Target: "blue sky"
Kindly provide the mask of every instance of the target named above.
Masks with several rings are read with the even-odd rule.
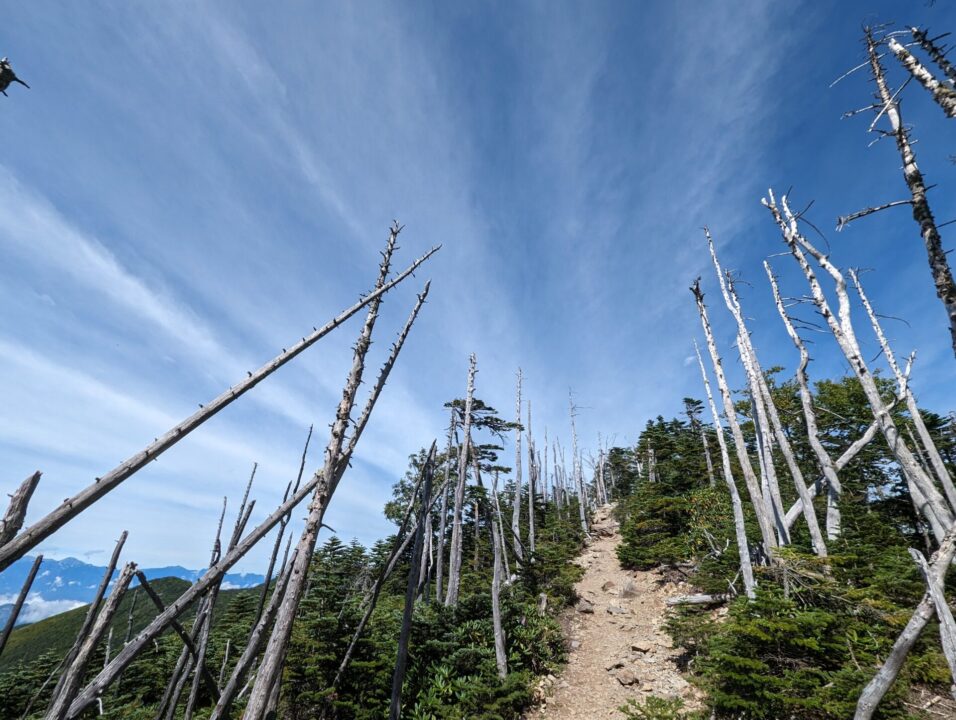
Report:
[[[861,72],[830,88],[831,81],[862,60],[861,23],[890,20],[956,31],[951,3],[883,2],[431,3],[203,3],[71,4],[36,2],[6,8],[1,50],[33,90],[15,86],[0,102],[0,398],[0,464],[5,492],[37,467],[45,472],[28,521],[82,487],[368,289],[391,219],[405,223],[399,265],[438,242],[445,246],[418,279],[389,296],[379,328],[377,364],[426,278],[433,279],[431,295],[329,514],[330,526],[369,543],[389,530],[379,511],[409,454],[445,433],[444,400],[463,394],[468,353],[478,354],[478,396],[511,415],[515,368],[523,367],[537,427],[568,442],[567,391],[575,390],[583,444],[595,448],[599,434],[631,442],[648,417],[679,412],[681,397],[701,394],[697,369],[687,361],[699,328],[688,284],[703,273],[722,350],[731,366],[733,327],[720,306],[700,227],[710,225],[726,266],[742,273],[741,290],[763,364],[793,367],[794,355],[772,306],[759,261],[784,248],[760,200],[767,188],[792,189],[795,205],[816,201],[810,216],[827,235],[836,263],[873,269],[864,277],[876,308],[907,320],[887,327],[900,352],[920,350],[912,382],[923,404],[941,411],[956,406],[945,315],[934,295],[920,239],[904,207],[832,232],[835,216],[904,196],[895,148],[886,140],[868,148],[869,115],[840,121],[841,112],[867,104],[872,89]],[[358,325],[352,321],[45,542],[43,551],[99,561],[123,528],[131,530],[126,555],[144,564],[204,565],[222,495],[238,497],[253,460],[259,461],[257,518],[274,505],[295,468],[308,424],[317,428],[311,469],[320,458]],[[929,98],[910,87],[903,112],[915,128],[920,165],[937,190],[932,201],[940,221],[956,218],[953,133]],[[815,378],[844,371],[833,344],[820,336],[813,348]],[[791,260],[775,259],[785,293],[804,292]],[[261,553],[239,567],[256,569]]]

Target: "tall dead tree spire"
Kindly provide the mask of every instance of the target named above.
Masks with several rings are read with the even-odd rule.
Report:
[[[522,456],[521,441],[523,429],[521,425],[522,411],[522,371],[519,366],[517,374],[516,397],[515,457],[514,480],[514,488],[512,496],[512,509],[511,530],[513,550],[516,558],[520,561],[524,555],[520,538],[521,493],[522,479]]]
[[[734,479],[728,450],[719,414],[714,401],[705,367],[696,340],[694,346],[717,437],[721,458],[723,476],[730,494],[741,573],[744,584],[746,597],[754,600],[756,584],[754,577],[746,531],[745,518],[739,493]]]
[[[581,466],[579,453],[575,419],[577,413],[577,409],[573,401],[573,394],[569,388],[569,410],[572,435],[572,459],[575,488],[578,495],[579,513],[580,524],[583,532],[587,535],[589,531],[586,507],[587,499],[584,486],[583,475],[583,470]]]
[[[475,387],[476,357],[473,352],[469,359],[469,366],[465,404],[462,422],[463,431],[458,460],[458,475],[454,498],[452,535],[450,550],[448,586],[445,601],[446,607],[457,604],[460,586],[460,575],[462,560],[463,538],[462,515],[468,464],[468,452],[471,442],[472,411]]]
[[[917,165],[907,129],[903,125],[897,100],[890,91],[872,33],[868,28],[865,33],[869,62],[880,102],[877,106],[879,113],[886,115],[901,158],[904,179],[910,191],[913,217],[920,228],[920,233],[926,248],[931,272],[937,293],[947,312],[953,351],[956,356],[956,285],[940,235],[927,198],[927,188],[921,172]]]
[[[735,449],[761,532],[764,548],[767,555],[772,555],[777,543],[772,522],[758,481],[753,469],[741,428],[737,419],[732,396],[724,374],[721,360],[717,350],[704,301],[704,295],[700,287],[699,277],[690,288],[696,302],[722,400],[725,414],[734,441]]]
[[[893,37],[888,37],[888,47],[914,79],[922,85],[931,95],[933,99],[942,109],[949,118],[956,118],[956,91],[949,84],[938,79],[904,46]]]
[[[436,601],[441,603],[442,599],[446,528],[448,509],[448,497],[453,445],[456,425],[456,411],[453,405],[450,410],[450,420],[444,462],[444,478],[439,515],[438,550],[436,561]]]

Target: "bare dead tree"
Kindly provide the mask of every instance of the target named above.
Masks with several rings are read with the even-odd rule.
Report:
[[[927,593],[932,600],[939,623],[941,645],[951,672],[951,677],[954,681],[951,687],[951,695],[956,699],[956,622],[944,594],[944,582],[938,579],[926,560],[923,554],[910,547],[909,552],[919,567],[927,585]]]
[[[938,66],[943,72],[951,83],[956,85],[956,69],[945,56],[947,50],[936,43],[947,34],[936,38],[929,38],[928,33],[924,30],[916,27],[910,28],[913,38]]]
[[[956,118],[956,91],[948,84],[939,80],[904,46],[893,37],[888,37],[888,48],[897,58],[910,75],[926,89],[935,101],[949,118]]]
[[[12,495],[8,508],[3,518],[0,522],[0,547],[9,542],[20,530],[24,521],[28,505],[41,477],[41,471],[36,471],[23,482]]]
[[[369,304],[380,302],[383,295],[408,277],[441,247],[436,246],[416,260],[400,274],[388,282],[377,284],[375,289],[323,326],[290,347],[207,404],[200,406],[200,410],[179,423],[141,451],[132,456],[73,496],[11,540],[0,546],[0,572],[12,563],[131,476],[262,381]]]
[[[249,698],[244,717],[248,720],[259,720],[264,717],[277,689],[291,634],[293,622],[302,598],[315,545],[328,503],[348,465],[351,453],[370,415],[372,407],[368,404],[356,424],[351,441],[346,446],[345,437],[365,368],[365,360],[380,307],[380,299],[370,303],[363,327],[354,348],[352,364],[335,417],[321,474],[325,481],[316,488],[297,548],[292,573]],[[369,398],[376,399],[400,349],[428,292],[427,286],[419,298]],[[395,222],[391,228],[376,287],[385,287],[393,252],[401,227]]]
[[[89,632],[81,644],[72,662],[67,665],[60,683],[60,691],[55,697],[45,716],[45,720],[63,720],[67,715],[71,703],[79,688],[88,664],[96,647],[99,643],[117,611],[120,602],[136,570],[136,564],[131,562],[122,569],[109,597],[98,614]]]
[[[828,539],[832,540],[840,537],[841,529],[840,498],[842,490],[836,465],[821,442],[807,372],[810,356],[802,339],[796,331],[784,305],[775,276],[768,262],[764,260],[764,267],[771,285],[777,309],[789,335],[800,355],[800,360],[795,374],[798,385],[802,410],[807,431],[808,439],[827,484],[827,503],[826,528]],[[805,494],[800,495],[801,503],[808,503],[809,487]]]
[[[871,720],[881,700],[897,678],[906,658],[922,631],[935,614],[935,603],[928,588],[911,618],[895,642],[890,652],[875,675],[861,693],[853,720]],[[952,525],[947,532],[937,550],[932,556],[928,567],[933,581],[941,585],[956,554],[956,525]]]
[[[761,488],[753,469],[741,428],[737,419],[732,397],[726,379],[711,328],[704,300],[704,295],[700,288],[699,277],[690,288],[695,298],[712,362],[727,421],[733,438],[736,452],[761,532],[765,552],[769,557],[777,547],[777,541],[774,533],[774,529]]]
[[[934,441],[929,433],[917,404],[907,377],[900,368],[893,351],[883,331],[877,315],[873,309],[855,270],[850,269],[849,273],[879,342],[884,355],[898,383],[898,395],[904,400],[917,434],[925,449],[929,462],[936,474],[952,509],[956,512],[956,487]],[[920,447],[914,441],[914,449]]]
[[[444,461],[444,479],[439,516],[438,549],[436,564],[436,602],[442,602],[442,594],[446,528],[448,512],[448,495],[450,483],[450,475],[452,451],[456,425],[456,411],[453,406],[450,411],[450,421]]]
[[[436,444],[433,442],[421,471],[423,482],[416,532],[411,564],[408,575],[403,614],[399,637],[395,667],[393,675],[390,708],[390,720],[399,720],[401,713],[401,697],[407,660],[412,617],[415,601],[419,564],[424,540],[425,517],[430,515],[432,486],[436,448]]]
[[[907,130],[903,124],[897,100],[889,89],[877,49],[877,44],[868,28],[866,29],[866,40],[869,62],[881,103],[879,113],[886,115],[902,161],[904,179],[911,193],[913,218],[919,226],[927,252],[931,272],[938,296],[943,303],[948,316],[953,350],[956,355],[956,287],[946,253],[943,249],[942,241],[927,198],[927,188],[921,172],[918,167]]]
[[[522,480],[522,452],[521,448],[522,428],[521,423],[522,401],[522,371],[519,366],[517,374],[516,403],[515,454],[514,483],[514,489],[512,497],[512,508],[511,531],[513,539],[513,551],[517,560],[522,561],[522,544],[520,540],[521,490]]]
[[[528,419],[527,436],[527,444],[529,457],[528,488],[528,549],[531,556],[535,553],[536,540],[535,533],[535,517],[536,489],[539,471],[538,465],[536,461],[535,446],[532,433],[532,408],[530,398],[527,403],[527,415]],[[520,492],[515,498],[520,500]]]
[[[463,419],[463,435],[458,458],[458,474],[454,497],[453,520],[449,564],[449,572],[447,593],[445,599],[445,606],[457,605],[459,592],[462,557],[462,513],[467,475],[468,451],[471,440],[472,408],[475,388],[476,358],[473,352],[469,359],[469,366],[466,396]]]
[[[569,388],[569,411],[572,434],[572,457],[575,488],[578,496],[579,516],[581,527],[584,534],[587,535],[589,531],[586,508],[587,500],[583,483],[582,470],[580,461],[575,419],[577,413],[577,409],[574,403],[571,390]]]
[[[492,611],[493,629],[497,670],[499,678],[504,680],[508,674],[507,657],[504,632],[502,626],[500,604],[500,593],[502,566],[503,546],[499,537],[500,529],[495,529],[493,521],[492,532],[492,537],[494,556],[492,583]]]
[[[754,577],[746,531],[745,519],[739,493],[734,479],[728,450],[717,408],[713,398],[708,378],[699,348],[695,340],[694,345],[715,429],[720,453],[724,479],[730,494],[741,573],[743,579],[746,597],[754,600],[756,584]]]
[[[786,196],[782,196],[779,208],[771,191],[763,202],[770,210],[792,255],[797,261],[809,283],[813,301],[824,318],[843,353],[858,379],[880,429],[909,486],[909,491],[932,527],[936,538],[939,543],[954,520],[945,500],[919,465],[911,450],[906,446],[890,413],[891,404],[887,404],[881,397],[875,381],[864,360],[852,324],[849,299],[843,274],[816,248],[799,231],[797,219],[790,210]],[[808,253],[833,279],[839,305],[838,316],[833,313],[821,286],[804,253]]]
[[[35,557],[33,563],[7,619],[0,638],[0,654],[1,654],[15,625],[36,575],[43,560],[42,554]]]

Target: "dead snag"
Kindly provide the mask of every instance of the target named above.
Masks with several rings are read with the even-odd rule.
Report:
[[[12,495],[8,508],[3,518],[0,522],[0,548],[14,537],[22,527],[30,500],[38,484],[42,473],[37,471],[25,479]]]
[[[699,277],[690,288],[695,298],[716,377],[724,408],[724,412],[734,440],[735,449],[744,477],[761,533],[765,554],[772,557],[774,549],[778,547],[773,526],[761,488],[753,469],[741,428],[737,419],[732,396],[724,374],[721,359],[717,350],[704,301],[704,295],[700,288]]]
[[[892,36],[888,40],[888,47],[914,79],[918,81],[931,95],[933,99],[942,109],[948,118],[956,118],[956,91],[946,83],[939,80],[908,50]]]
[[[492,521],[492,537],[494,557],[492,584],[492,609],[493,629],[497,670],[500,679],[504,680],[508,674],[507,657],[504,632],[502,627],[500,603],[500,588],[501,584],[503,548],[499,537],[500,529],[496,529]]]
[[[425,517],[430,514],[432,486],[436,448],[435,442],[433,442],[421,472],[423,483],[418,515],[417,527],[405,595],[405,602],[399,637],[395,669],[393,675],[390,708],[390,720],[399,720],[401,713],[401,695],[407,661],[412,616],[414,608],[420,559],[424,539]]]
[[[60,685],[60,691],[45,715],[45,720],[61,720],[68,716],[70,705],[79,688],[88,664],[96,647],[113,619],[120,602],[136,570],[136,564],[131,562],[122,569],[109,597],[103,606],[89,632],[80,645],[72,662],[66,666]]]
[[[43,560],[43,554],[36,556],[29,572],[23,584],[12,609],[8,617],[0,637],[0,654],[1,654],[11,633],[40,566]]]
[[[450,411],[450,421],[446,449],[443,462],[444,470],[444,489],[441,495],[441,503],[439,513],[438,550],[436,561],[436,589],[435,594],[436,602],[442,602],[442,595],[444,564],[446,530],[448,510],[448,498],[452,452],[456,423],[456,411],[453,406]]]
[[[720,419],[712,394],[709,381],[699,349],[695,340],[694,345],[715,429],[720,452],[724,479],[730,494],[741,573],[744,583],[745,593],[749,599],[754,599],[756,583],[754,577],[742,504],[733,475],[729,454]]]
[[[515,454],[514,487],[512,498],[512,508],[511,533],[514,539],[513,544],[513,550],[515,557],[518,561],[522,560],[522,544],[520,540],[521,490],[522,482],[522,453],[521,449],[522,437],[521,415],[522,399],[522,371],[519,366],[517,374],[516,401]]]
[[[463,436],[459,448],[457,483],[455,487],[449,566],[448,586],[444,604],[448,606],[457,604],[459,592],[462,557],[462,543],[463,539],[462,516],[466,479],[467,481],[468,452],[472,420],[472,410],[475,388],[476,358],[473,352],[469,359],[469,366],[466,396],[463,418]]]
[[[956,85],[956,69],[945,56],[947,49],[939,46],[935,42],[941,38],[929,38],[926,31],[915,27],[910,29],[913,38],[938,66],[946,76],[951,84]]]
[[[953,350],[956,355],[956,287],[940,235],[927,199],[927,188],[921,172],[917,165],[908,132],[902,121],[898,102],[889,89],[877,49],[877,44],[869,29],[866,29],[866,40],[869,62],[881,103],[876,106],[879,113],[886,113],[902,162],[903,176],[911,194],[914,219],[918,225],[926,248],[931,272],[938,296],[943,303],[948,316]]]
[[[112,490],[270,375],[343,323],[367,305],[379,302],[384,294],[406,279],[441,247],[437,245],[416,260],[406,269],[390,281],[378,284],[374,290],[320,328],[292,345],[267,363],[205,405],[200,406],[200,410],[179,423],[141,451],[132,456],[73,496],[11,540],[0,546],[0,567],[1,571]]]

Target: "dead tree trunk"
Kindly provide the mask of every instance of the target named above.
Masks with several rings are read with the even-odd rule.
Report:
[[[456,409],[452,407],[449,415],[451,415],[444,461],[444,479],[439,517],[438,550],[436,561],[436,602],[440,602],[444,599],[442,593],[445,547],[445,541],[448,510],[448,495],[450,483],[451,455],[456,424]]]
[[[23,524],[28,505],[41,477],[41,472],[37,471],[23,481],[12,495],[8,508],[3,518],[0,522],[0,547],[2,547],[16,536]]]
[[[877,316],[864,291],[856,271],[851,269],[849,273],[853,281],[887,361],[898,383],[900,397],[904,400],[917,434],[925,449],[929,462],[936,474],[952,509],[956,512],[956,487],[944,462],[926,426],[918,407],[907,378],[902,371],[886,338]],[[914,442],[914,448],[918,449],[918,445]]]
[[[449,563],[449,572],[447,593],[445,599],[445,606],[456,605],[458,600],[462,559],[462,515],[468,464],[468,450],[471,440],[472,407],[473,403],[476,367],[476,356],[470,354],[466,398],[462,422],[463,426],[463,433],[458,460],[458,475],[454,498],[453,521]]]
[[[936,45],[935,40],[940,38],[930,39],[925,31],[915,27],[910,29],[913,38],[938,66],[943,72],[951,83],[956,85],[956,69],[945,56],[946,50]]]
[[[933,73],[920,63],[918,59],[914,56],[901,44],[891,36],[888,40],[889,50],[894,54],[903,66],[910,74],[915,79],[930,93],[933,99],[942,109],[948,118],[956,118],[956,90],[936,78]]]
[[[749,599],[754,599],[756,583],[754,577],[746,531],[745,520],[741,500],[733,476],[730,459],[719,416],[712,394],[704,364],[696,341],[694,345],[702,377],[716,432],[721,459],[724,478],[730,494],[741,573],[743,580],[746,594]]]
[[[248,720],[263,720],[269,707],[283,667],[294,620],[308,579],[308,571],[317,538],[328,503],[347,467],[348,450],[353,444],[346,446],[345,436],[365,369],[365,362],[381,301],[377,299],[371,303],[353,353],[353,363],[344,387],[325,453],[324,465],[320,472],[325,481],[316,488],[296,551],[290,579],[276,617],[275,624],[253,686],[244,716]],[[396,222],[391,228],[376,287],[381,288],[385,286],[395,245],[401,228]],[[357,439],[365,414],[355,429],[353,441]],[[421,295],[413,313],[413,318],[424,299]]]
[[[35,557],[34,561],[5,624],[0,640],[0,654],[1,654],[15,625],[20,612],[41,564],[43,560],[42,554]]]
[[[927,593],[932,600],[939,623],[941,645],[949,667],[953,681],[951,688],[951,695],[956,699],[956,621],[945,598],[943,581],[938,579],[928,564],[923,554],[910,547],[909,552],[920,568],[927,586]]]
[[[917,223],[927,251],[931,272],[938,296],[943,303],[948,316],[953,350],[956,355],[956,287],[940,235],[927,199],[927,189],[922,175],[917,165],[907,131],[902,122],[897,101],[890,92],[879,57],[876,44],[869,30],[866,30],[866,39],[870,65],[882,104],[878,112],[886,114],[902,161],[904,179],[910,191],[914,219]]]
[[[713,363],[719,391],[723,400],[724,413],[730,427],[739,463],[741,467],[761,533],[765,554],[770,558],[777,545],[774,530],[761,489],[747,453],[745,441],[739,424],[737,420],[732,398],[715,343],[698,277],[691,289],[696,301],[711,359]]]
[[[850,306],[845,279],[839,270],[799,232],[796,219],[790,210],[785,195],[781,200],[782,211],[777,207],[771,191],[769,200],[764,200],[765,205],[770,209],[792,254],[797,261],[809,283],[813,300],[828,324],[844,355],[855,373],[888,445],[910,486],[926,499],[923,510],[934,531],[937,541],[941,542],[946,530],[952,525],[954,519],[945,500],[922,469],[900,436],[887,404],[882,400],[872,375],[867,367],[857,342],[850,315]],[[804,251],[810,254],[834,281],[839,304],[839,320],[833,313],[816,276],[804,255]]]
[[[579,454],[575,420],[576,414],[576,407],[573,401],[573,396],[569,388],[569,410],[572,434],[572,442],[573,464],[572,471],[574,475],[575,488],[578,495],[579,517],[582,530],[586,536],[589,532],[586,508],[587,501],[583,485],[582,469],[579,460]]]
[[[347,320],[368,304],[380,302],[383,295],[409,276],[441,247],[437,245],[414,262],[403,272],[388,282],[378,284],[374,290],[320,328],[282,352],[278,356],[220,395],[191,416],[182,421],[143,450],[129,458],[82,490],[8,542],[0,546],[0,571],[4,570],[12,563],[124,481],[259,383]]]
[[[424,540],[425,516],[430,515],[432,484],[436,449],[433,443],[422,470],[423,484],[416,532],[411,565],[408,576],[402,622],[399,637],[395,670],[393,674],[390,713],[391,720],[399,720],[401,713],[401,697],[407,660],[412,616],[414,608],[420,559]]]
[[[858,701],[854,720],[871,720],[881,700],[897,678],[907,656],[923,629],[935,614],[935,604],[928,590],[908,623],[895,642],[892,649],[875,675],[864,689]],[[948,531],[931,559],[929,566],[932,576],[937,583],[942,583],[956,553],[956,524]]]
[[[532,414],[531,402],[529,399],[527,406],[528,425],[527,430],[527,443],[529,456],[528,495],[528,552],[533,556],[535,552],[535,516],[536,488],[538,476],[538,466],[536,462],[535,447],[533,439],[531,422]]]
[[[523,430],[521,426],[522,374],[520,366],[517,375],[516,404],[515,455],[514,486],[512,501],[511,533],[513,538],[513,551],[518,562],[522,561],[522,545],[520,541],[521,490],[522,480],[522,460],[521,439]]]
[[[775,277],[768,262],[764,260],[764,267],[772,288],[776,306],[789,336],[800,354],[800,360],[796,373],[802,408],[809,442],[819,464],[827,485],[827,505],[826,528],[828,539],[833,540],[839,537],[841,532],[841,516],[839,506],[842,490],[836,465],[821,442],[806,370],[810,359],[806,346],[796,331],[784,306]],[[807,497],[801,493],[801,504],[808,502]],[[810,495],[809,487],[805,495]]]
[[[136,569],[136,564],[131,562],[126,565],[120,573],[109,597],[105,603],[71,663],[66,666],[60,685],[60,692],[55,698],[45,716],[45,720],[61,720],[66,717],[71,703],[79,688],[88,664],[95,649],[112,620]]]
[[[492,609],[493,629],[497,670],[500,679],[504,680],[508,673],[505,639],[501,621],[500,598],[500,587],[501,581],[503,548],[498,535],[493,526],[492,535],[494,558],[494,562],[492,582]]]

